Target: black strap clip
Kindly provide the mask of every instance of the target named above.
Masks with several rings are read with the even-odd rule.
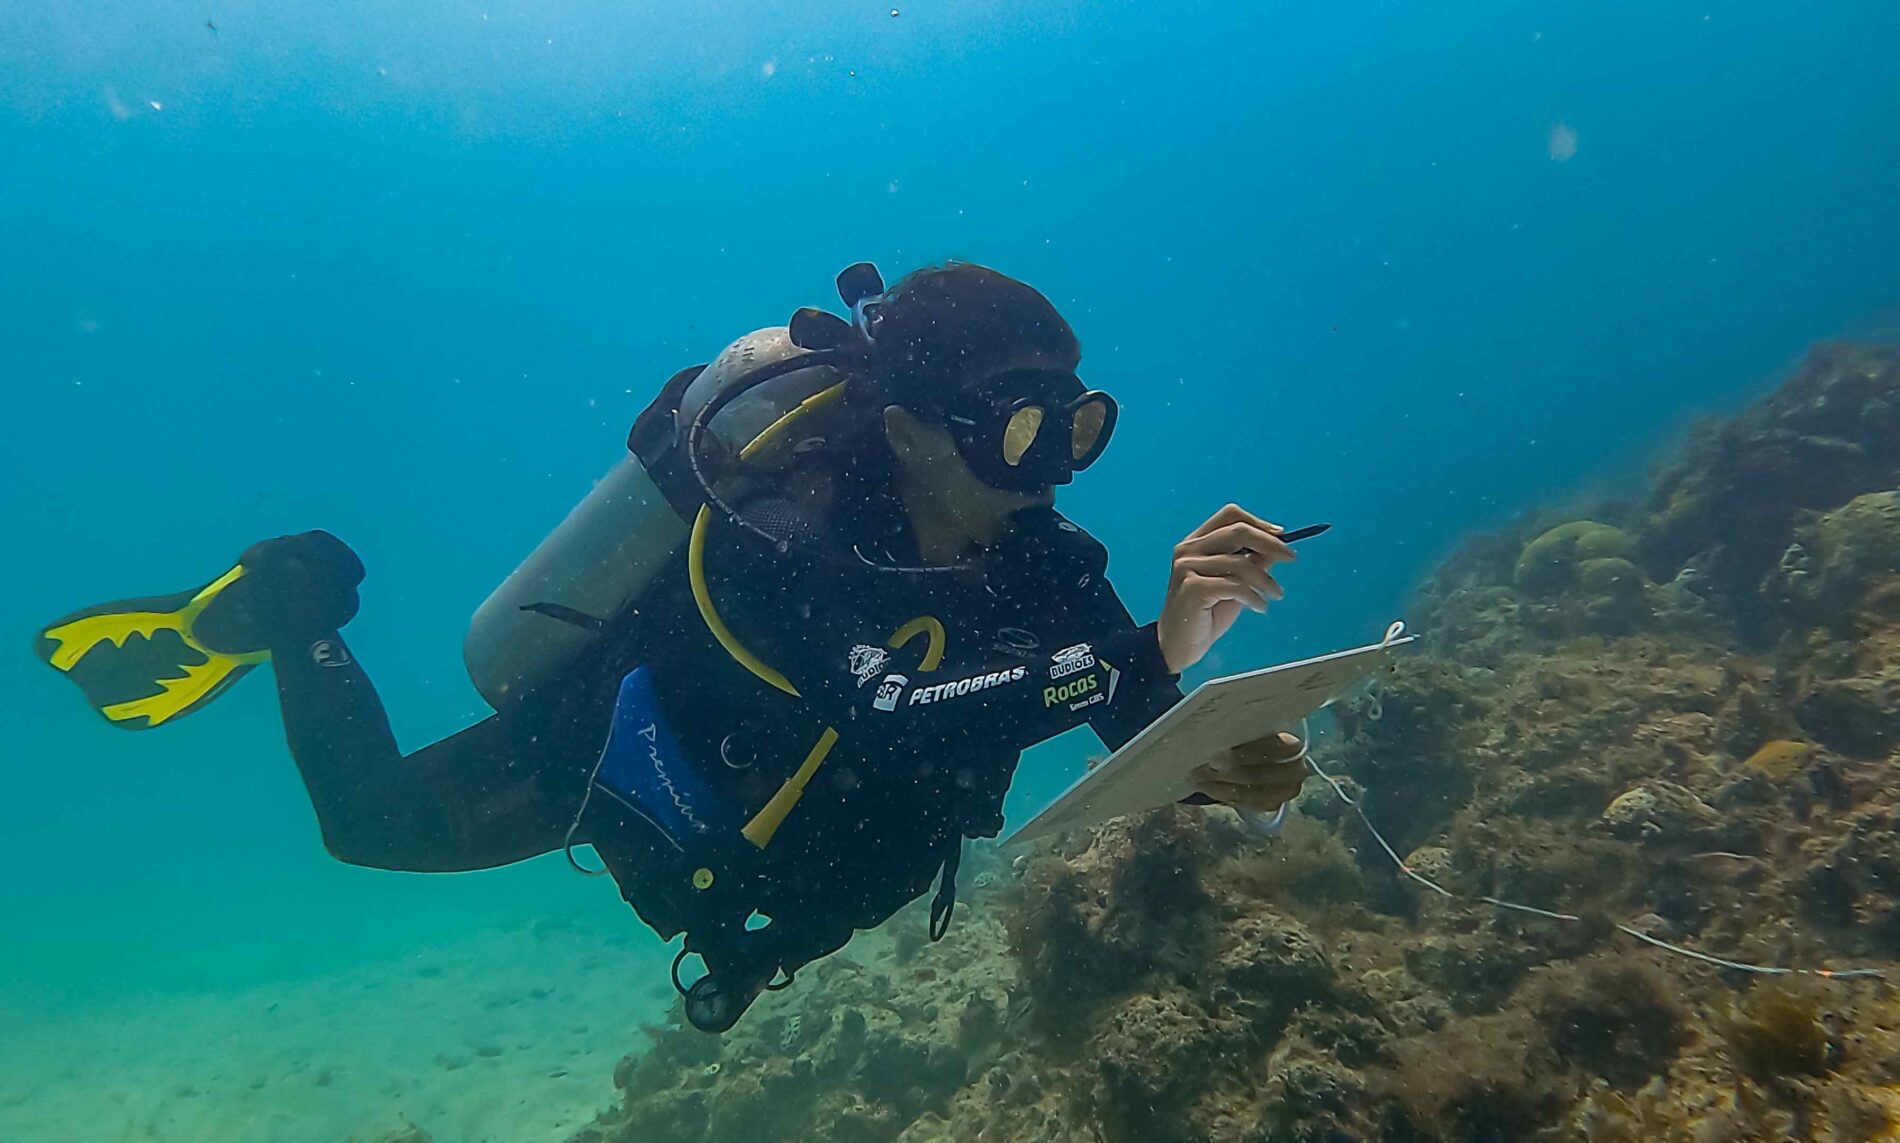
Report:
[[[597,633],[604,631],[607,626],[607,621],[603,619],[562,604],[550,602],[534,602],[520,605],[519,610],[536,613],[555,619],[586,631]]]
[[[957,893],[956,880],[962,852],[962,840],[959,836],[952,843],[948,856],[944,859],[938,891],[932,901],[930,908],[929,937],[932,942],[940,941],[947,933],[955,910]]]

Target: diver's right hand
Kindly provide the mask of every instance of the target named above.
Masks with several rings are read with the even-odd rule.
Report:
[[[335,632],[356,615],[359,606],[358,587],[366,572],[359,558],[345,543],[329,533],[320,530],[266,540],[250,546],[238,559],[245,573],[220,592],[193,624],[193,635],[211,650],[234,654],[290,647]]]
[[[1276,537],[1284,529],[1229,503],[1175,547],[1167,592],[1157,626],[1157,637],[1169,670],[1177,674],[1200,660],[1233,624],[1243,606],[1264,613],[1269,602],[1284,598],[1284,591],[1269,573],[1273,564],[1295,559],[1292,549]]]

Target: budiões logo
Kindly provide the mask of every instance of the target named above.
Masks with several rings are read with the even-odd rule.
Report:
[[[1064,678],[1095,666],[1096,660],[1089,643],[1081,643],[1055,652],[1052,656],[1049,677],[1053,680]]]
[[[860,689],[883,671],[890,661],[890,653],[882,648],[864,644],[853,645],[848,654],[848,667],[857,679]]]

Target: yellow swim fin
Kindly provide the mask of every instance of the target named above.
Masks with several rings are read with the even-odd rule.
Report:
[[[39,632],[35,648],[41,658],[80,687],[90,705],[114,724],[131,730],[153,728],[207,704],[270,654],[266,651],[231,654],[212,650],[198,641],[193,632],[194,621],[221,592],[245,573],[240,564],[201,589],[167,596],[126,600],[94,606],[62,618]]]

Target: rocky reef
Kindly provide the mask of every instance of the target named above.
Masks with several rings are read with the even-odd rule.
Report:
[[[1636,496],[1533,517],[1464,544],[1420,588],[1410,616],[1426,638],[1364,694],[1337,705],[1314,750],[1404,858],[1402,871],[1326,783],[1310,781],[1290,830],[1268,844],[1248,836],[1228,810],[1171,808],[1070,837],[1008,865],[986,851],[972,855],[970,904],[945,943],[928,945],[916,914],[814,967],[724,1039],[660,1027],[619,1068],[621,1099],[577,1138],[592,1143],[662,1140],[995,1140],[1300,1143],[1365,1140],[1866,1140],[1900,1138],[1900,1000],[1882,977],[1829,978],[1847,966],[1900,971],[1900,370],[1900,353],[1845,345],[1819,347],[1776,392],[1736,417],[1697,427]],[[1725,967],[1663,946],[1739,964],[1806,970],[1784,974]]]

